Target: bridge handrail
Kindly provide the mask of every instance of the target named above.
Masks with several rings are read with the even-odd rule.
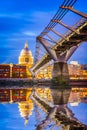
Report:
[[[84,22],[85,24],[85,22],[87,19],[85,18],[81,18],[79,21],[72,26],[72,29],[77,29],[79,25],[80,27]],[[56,48],[54,47],[59,43],[61,43],[64,39],[61,38],[56,41],[58,42],[54,44],[50,47]],[[73,33],[71,32],[73,31],[69,30],[64,34],[65,39],[66,38],[71,34]]]
[[[79,27],[77,26],[81,26],[86,20],[85,18],[81,18],[79,21],[72,26],[72,29],[77,29]],[[69,36],[70,33],[72,33],[69,29],[64,35],[65,37]]]

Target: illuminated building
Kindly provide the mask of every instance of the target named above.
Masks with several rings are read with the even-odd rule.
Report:
[[[80,103],[78,102],[83,102],[87,103],[87,88],[72,88],[72,92],[71,90],[69,101],[71,105],[78,105]]]
[[[53,66],[51,65],[46,68],[41,70],[40,71],[36,76],[37,79],[42,79],[40,78],[47,79],[51,79],[52,77],[52,72]]]
[[[1,64],[0,67],[0,78],[26,78],[27,77],[26,70],[26,66],[17,64],[11,64],[13,63],[9,64]]]
[[[0,102],[12,102],[10,103],[15,102],[22,101],[26,101],[27,90],[25,89],[0,89]]]
[[[87,79],[87,65],[81,65],[76,61],[71,61],[69,65],[68,63],[68,67],[70,79]],[[41,69],[36,76],[36,79],[52,79],[52,75],[53,65],[50,65],[44,69]]]
[[[74,79],[78,78],[82,75],[81,66],[74,65],[70,64],[69,66],[68,64],[70,78]]]
[[[48,88],[38,88],[34,90],[36,91],[36,92],[42,99],[46,99],[47,101],[52,102],[53,101],[51,93],[51,90]]]
[[[81,65],[76,61],[71,61],[69,65],[68,63],[68,67],[70,79],[87,79],[87,65]],[[41,69],[36,76],[36,79],[52,79],[52,75],[53,65],[50,65],[44,69]]]
[[[23,124],[27,125],[28,123],[28,119],[29,117],[32,113],[33,108],[33,104],[32,100],[29,99],[28,101],[20,102],[18,103],[19,107],[18,105],[21,117],[25,119],[25,123]]]
[[[87,79],[87,65],[82,65],[80,64],[76,61],[71,61],[69,65],[68,64],[69,74],[71,79]]]
[[[75,65],[79,66],[78,61],[72,61],[69,63]]]
[[[0,64],[0,78],[10,78],[10,65],[8,64]]]
[[[13,102],[24,101],[28,101],[30,96],[32,92],[32,88],[24,89],[19,88],[21,89],[6,89],[2,88],[4,89],[0,89],[0,102],[5,102],[3,101],[8,102]]]
[[[82,75],[83,77],[82,70],[83,72],[81,65],[77,63],[79,62],[75,61],[71,61],[69,65],[68,66],[69,71],[70,79],[81,79]]]
[[[87,79],[87,65],[85,64],[86,65],[81,65],[82,73],[82,75],[83,79]]]
[[[26,90],[24,89],[25,90],[21,89],[16,89],[12,90],[12,100],[13,102],[22,101],[26,101]]]
[[[17,64],[15,66],[13,63],[12,70],[12,78],[26,78],[27,77],[26,70],[26,66]]]
[[[69,101],[71,106],[78,106],[78,105],[80,102],[80,93],[78,91],[77,92],[75,88],[72,88],[72,90],[70,94]]]
[[[33,57],[31,52],[28,47],[28,43],[26,41],[24,48],[23,50],[22,48],[22,50],[19,57],[19,64],[22,65],[26,65],[27,76],[30,78],[32,78],[31,72],[29,70],[33,65]]]
[[[32,114],[33,107],[33,103],[31,99],[28,98],[30,97],[32,90],[32,88],[28,88],[30,89],[0,89],[0,102],[5,102],[3,103],[11,102],[9,103],[17,102],[18,103],[18,107],[20,112],[21,118],[22,116],[25,120],[25,123],[23,124],[27,125],[29,116]]]
[[[68,63],[68,67],[70,79],[87,79],[87,65],[81,65],[76,61],[71,61],[69,65]],[[44,69],[40,70],[36,76],[37,79],[52,79],[52,75],[53,65],[50,65]]]
[[[0,89],[0,102],[10,102],[10,90],[8,89]]]
[[[1,64],[0,67],[0,78],[28,78],[26,77],[32,78],[32,77],[31,73],[29,69],[32,67],[33,63],[33,59],[31,51],[28,49],[28,43],[25,43],[24,49],[22,49],[22,50],[19,57],[19,64],[11,64],[13,63],[9,64]]]

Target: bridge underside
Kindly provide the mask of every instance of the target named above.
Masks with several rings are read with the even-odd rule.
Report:
[[[76,24],[71,27],[65,24],[61,21],[61,19],[54,18],[51,20],[51,24],[53,23],[58,24],[60,24],[69,30],[63,35],[62,35],[57,31],[55,29],[52,25],[52,27],[48,25],[42,33],[37,37],[37,41],[44,47],[47,52],[42,58],[33,68],[33,72],[35,73],[39,70],[46,64],[53,59],[54,63],[52,75],[52,77],[54,80],[69,81],[69,74],[68,69],[67,62],[72,55],[75,51],[81,44],[82,42],[86,42],[87,40],[87,15],[79,12],[79,11],[74,10],[71,8],[66,7],[66,8],[70,9],[76,13],[82,16],[82,17]],[[57,40],[56,40],[50,36],[48,34],[49,31],[53,33],[57,36],[61,37],[61,39]],[[45,38],[44,37],[44,36],[47,37],[52,40],[55,44],[51,46],[50,41]],[[65,8],[63,5],[62,8]]]
[[[36,72],[37,70],[41,70],[39,69],[51,60],[53,59],[54,61],[53,73],[52,74],[53,79],[57,78],[58,77],[60,79],[68,81],[69,79],[69,74],[67,64],[68,59],[69,59],[74,52],[80,45],[83,42],[87,41],[87,21],[86,21],[75,30],[77,31],[78,29],[79,33],[80,34],[78,34],[74,32],[71,33],[67,36],[68,40],[66,40],[62,39],[59,43],[56,44],[51,48],[49,53],[45,55],[45,57],[41,59],[41,62],[40,60],[38,66],[36,63],[35,69],[34,67],[33,72]],[[42,45],[43,43],[46,48],[47,49],[46,45],[45,45],[47,41],[45,41],[42,37],[38,37],[38,39]],[[51,52],[51,56],[50,54]]]

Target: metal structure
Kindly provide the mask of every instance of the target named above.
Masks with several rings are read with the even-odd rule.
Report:
[[[37,38],[36,40],[37,40],[39,46],[35,49],[37,49],[36,54],[35,60],[36,62],[32,69],[31,69],[34,74],[36,74],[42,67],[42,66],[46,65],[50,60],[54,61],[53,74],[53,78],[59,77],[63,80],[67,81],[69,79],[67,63],[68,60],[79,46],[82,42],[87,41],[87,14],[85,14],[72,8],[72,7],[75,3],[78,0],[64,0],[63,4],[61,6],[55,15],[47,26],[41,33]],[[77,22],[72,26],[70,26],[66,24],[62,21],[63,17],[66,15],[69,10],[73,12],[81,17],[79,21]],[[57,27],[55,26],[60,25],[68,30],[65,34],[62,34],[56,30]],[[42,46],[44,47],[46,51],[44,55],[38,60],[39,53],[40,49],[40,46]],[[51,32],[56,35],[56,38],[59,37],[61,38],[58,40],[57,40],[48,34],[50,34],[50,32]]]

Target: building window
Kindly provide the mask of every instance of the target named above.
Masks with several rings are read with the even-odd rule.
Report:
[[[25,62],[29,62],[29,58],[25,58]]]

